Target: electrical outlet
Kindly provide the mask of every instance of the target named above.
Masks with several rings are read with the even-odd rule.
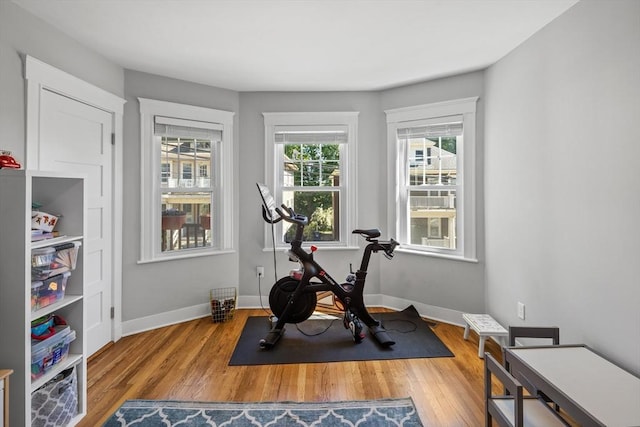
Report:
[[[256,269],[256,273],[257,277],[264,277],[264,267],[262,266],[257,266]]]
[[[524,303],[520,302],[518,302],[517,305],[517,317],[523,320],[525,319],[525,307]]]

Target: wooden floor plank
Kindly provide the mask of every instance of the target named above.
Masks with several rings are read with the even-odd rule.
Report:
[[[451,358],[411,359],[374,361],[252,366],[227,366],[246,319],[250,316],[264,316],[263,310],[236,310],[232,320],[222,323],[215,323],[208,317],[125,337],[92,357],[88,363],[88,415],[79,423],[80,427],[101,425],[126,399],[154,399],[245,402],[258,401],[330,401],[412,397],[424,424],[436,426],[478,426],[484,423],[482,391],[483,387],[483,363],[477,356],[478,340],[473,333],[468,341],[462,340],[463,328],[442,323],[436,324],[433,330],[456,356]],[[485,348],[500,360],[500,347],[489,340]],[[345,340],[350,338],[345,331]]]

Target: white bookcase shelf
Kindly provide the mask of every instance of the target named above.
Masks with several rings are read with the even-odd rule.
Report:
[[[68,236],[64,235],[66,236],[61,236],[53,238],[47,239],[31,242],[31,248],[33,249],[42,248],[55,245],[59,245],[65,243],[76,241],[81,241],[83,236]]]
[[[14,370],[11,380],[9,421],[12,426],[31,426],[31,394],[65,369],[75,366],[77,373],[78,395],[78,415],[69,423],[74,426],[86,413],[86,358],[85,321],[86,317],[84,297],[85,289],[85,274],[83,266],[83,242],[86,235],[86,193],[83,176],[51,172],[1,169],[0,174],[0,322],[2,329],[0,336],[0,366]],[[76,267],[71,273],[66,286],[65,297],[59,301],[35,311],[31,311],[31,250],[69,242],[80,242]],[[40,378],[31,380],[31,321],[51,313],[56,313],[63,317],[77,336],[71,343],[68,356]],[[33,201],[41,204],[39,210],[60,216],[55,228],[61,237],[31,242],[31,214]]]

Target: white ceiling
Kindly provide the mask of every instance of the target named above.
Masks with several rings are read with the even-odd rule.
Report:
[[[378,90],[484,68],[496,62],[579,0],[12,0],[18,5],[125,68],[240,91],[289,91]]]

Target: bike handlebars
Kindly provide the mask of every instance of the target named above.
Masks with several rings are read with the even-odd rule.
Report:
[[[275,210],[280,216],[280,218],[286,221],[304,226],[308,225],[308,218],[303,215],[295,213],[292,208],[288,207],[284,204],[280,205],[282,209],[276,207]],[[282,210],[283,208],[287,213],[286,215]]]
[[[279,207],[277,207],[274,199],[265,185],[260,183],[256,183],[262,199],[262,215],[264,220],[268,223],[274,224],[282,220],[295,224],[299,226],[296,235],[296,239],[302,240],[302,230],[309,222],[308,217],[304,215],[296,213],[293,209],[283,204]],[[367,229],[369,230],[355,229],[353,233],[361,234],[367,241],[372,243],[374,251],[382,250],[388,259],[392,259],[395,248],[400,244],[393,239],[381,242],[376,239],[381,235],[379,229]],[[274,213],[278,215],[276,219]]]
[[[395,249],[399,244],[399,242],[395,241],[392,237],[388,242],[378,243],[383,247],[383,251],[386,258],[389,259],[393,258]]]
[[[269,206],[269,203],[265,201],[263,196],[262,215],[264,220],[268,223],[274,224],[282,220],[304,226],[308,225],[308,218],[303,215],[295,213],[292,208],[288,207],[284,204],[281,205],[281,207],[277,207]],[[273,212],[278,213],[278,218],[274,218]]]
[[[378,241],[376,238],[380,236],[380,231],[376,229],[366,230],[358,230],[353,230],[353,233],[360,234],[369,242],[370,242],[374,245],[373,249],[376,253],[379,249],[383,251],[384,255],[387,259],[392,259],[394,255],[394,250],[400,244],[392,238],[388,241]],[[282,204],[280,208],[274,208],[280,217],[277,221],[283,220],[302,226],[308,225],[308,218],[303,215],[295,213],[293,209]]]

